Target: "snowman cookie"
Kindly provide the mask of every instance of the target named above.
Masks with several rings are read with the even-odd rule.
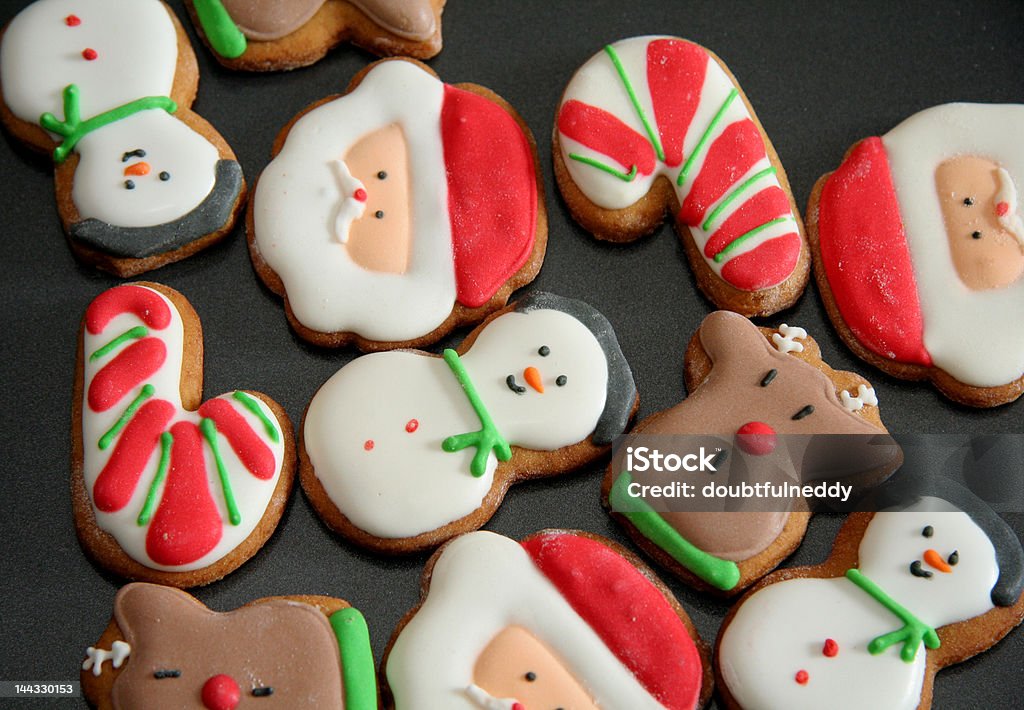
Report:
[[[1024,147],[1018,139],[1024,127],[1024,105],[961,104],[938,105],[913,115],[884,136],[864,139],[850,149],[839,168],[818,180],[809,201],[807,223],[814,254],[816,278],[830,316],[840,336],[857,355],[891,375],[908,380],[930,380],[946,397],[974,407],[991,407],[1017,399],[1024,390],[1024,331],[1017,325],[1024,308],[1024,230],[1018,200],[1019,185],[1024,184]]]
[[[386,706],[398,710],[519,710],[539,708],[610,708],[692,710],[705,704],[713,690],[707,650],[687,614],[668,589],[638,559],[613,542],[589,533],[548,529],[517,542],[494,533],[479,531],[456,537],[431,558],[425,570],[421,603],[406,615],[394,633],[383,663]]]
[[[195,97],[199,77],[196,60],[184,30],[169,8],[158,0],[37,0],[20,12],[4,29],[0,50],[0,121],[15,138],[53,156],[58,212],[72,249],[80,259],[119,276],[131,276],[186,257],[224,238],[232,229],[245,197],[245,181],[232,150],[212,126],[188,108]]]
[[[116,287],[101,294],[88,306],[81,328],[73,410],[72,500],[77,533],[86,552],[100,565],[123,577],[185,587],[202,585],[219,579],[249,559],[273,533],[293,484],[295,458],[292,427],[281,406],[260,393],[240,390],[202,402],[202,334],[198,316],[180,293],[158,284],[140,282]]]
[[[288,319],[300,336],[322,347],[354,344],[364,351],[431,344],[455,327],[479,322],[506,303],[511,292],[533,280],[542,265],[547,239],[547,224],[534,140],[520,117],[498,95],[474,84],[444,85],[426,66],[412,60],[394,59],[377,62],[356,76],[344,96],[328,98],[306,109],[280,133],[273,149],[274,157],[259,178],[248,216],[249,249],[257,272],[270,289],[284,298]]]
[[[833,370],[823,361],[817,343],[800,327],[759,328],[738,314],[720,310],[706,317],[687,349],[684,368],[688,397],[676,406],[653,415],[635,426],[611,462],[602,486],[605,503],[639,546],[674,574],[699,589],[727,595],[737,594],[774,568],[801,543],[809,518],[802,500],[786,506],[786,500],[750,501],[747,507],[737,508],[737,501],[722,499],[718,510],[708,501],[655,508],[646,499],[629,495],[633,481],[646,480],[630,467],[626,451],[642,446],[680,456],[701,449],[712,453],[712,471],[686,472],[685,479],[700,489],[708,483],[769,482],[811,483],[824,477],[867,484],[883,481],[902,463],[901,449],[888,436],[879,416],[878,399],[869,383],[854,373]]]
[[[115,597],[111,622],[96,643],[87,649],[81,672],[82,691],[91,704],[100,708],[193,708],[197,710],[234,710],[240,707],[335,708],[341,710],[375,710],[379,706],[374,664],[366,622],[361,613],[343,600],[324,596],[291,596],[259,599],[227,613],[214,612],[190,595],[177,589],[142,582],[124,586]]]
[[[680,38],[645,36],[616,41],[587,61],[574,75],[565,89],[558,109],[553,138],[554,167],[559,189],[575,220],[600,239],[627,243],[655,230],[671,212],[699,287],[716,306],[751,316],[769,315],[792,305],[801,294],[808,279],[810,261],[801,219],[780,160],[745,95],[724,63],[706,48]]]
[[[188,0],[188,8],[199,33],[221,64],[232,69],[251,71],[289,70],[309,65],[322,59],[330,49],[344,42],[350,42],[379,56],[403,55],[421,59],[432,58],[442,49],[441,18],[445,0],[259,0]]]
[[[939,485],[936,490],[902,498],[897,506],[875,513],[853,513],[840,531],[830,559],[820,566],[782,570],[766,578],[729,613],[718,636],[716,677],[727,708],[885,708],[893,710],[926,710],[930,707],[935,673],[991,647],[1024,618],[1024,556],[1019,539],[1007,524],[971,493],[951,485]]]
[[[302,487],[326,524],[355,543],[380,551],[396,553],[429,549],[462,532],[479,528],[491,518],[511,484],[576,470],[607,453],[613,439],[622,434],[639,401],[633,379],[609,322],[589,304],[536,292],[491,317],[468,336],[457,350],[446,349],[441,357],[418,351],[375,352],[352,360],[327,381],[314,396],[305,414],[300,451]]]

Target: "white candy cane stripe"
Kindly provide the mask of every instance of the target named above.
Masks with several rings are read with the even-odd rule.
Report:
[[[113,668],[118,669],[130,655],[131,649],[130,645],[124,641],[119,640],[113,642],[110,650],[88,647],[86,651],[87,658],[82,662],[82,670],[91,670],[94,676],[100,676],[102,672],[102,664],[109,659]]]
[[[872,387],[862,384],[857,387],[857,395],[853,396],[845,390],[840,393],[840,397],[842,405],[851,411],[858,411],[866,405],[873,406],[878,406],[878,400],[875,391]]]
[[[802,352],[804,349],[804,345],[797,341],[807,337],[807,333],[804,328],[782,324],[778,329],[777,333],[772,334],[772,342],[779,351],[784,353],[795,352]]]

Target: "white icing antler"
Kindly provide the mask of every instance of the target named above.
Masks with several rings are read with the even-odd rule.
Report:
[[[803,344],[796,341],[807,337],[807,333],[804,328],[783,324],[779,326],[777,333],[772,334],[772,341],[778,350],[783,353],[788,353],[792,351],[798,352],[802,352],[804,348]]]
[[[874,388],[866,385],[862,384],[857,387],[857,396],[852,396],[846,389],[840,393],[841,404],[850,411],[854,412],[862,409],[865,405],[878,406],[878,401]]]
[[[999,188],[996,198],[996,206],[997,216],[1001,225],[1015,237],[1020,244],[1024,247],[1024,224],[1017,212],[1018,203],[1017,196],[1017,190],[1011,175],[1004,168],[998,168]]]
[[[86,652],[87,657],[82,664],[82,670],[92,670],[93,675],[97,677],[101,675],[103,661],[110,660],[114,669],[120,668],[130,654],[131,650],[130,645],[126,642],[119,640],[113,642],[110,650],[100,649],[93,647],[88,647]]]
[[[496,698],[480,687],[474,684],[470,684],[465,690],[470,699],[474,702],[483,710],[523,710],[523,706],[517,700],[510,698]]]

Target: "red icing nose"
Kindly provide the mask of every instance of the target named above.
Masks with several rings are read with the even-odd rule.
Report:
[[[360,202],[365,202],[367,199],[367,194],[364,188],[357,188],[353,194],[354,199]]]
[[[201,694],[203,705],[209,710],[234,710],[239,704],[241,695],[239,687],[233,678],[223,673],[209,678],[203,686]]]
[[[776,446],[776,434],[773,428],[765,423],[757,421],[744,424],[737,430],[737,443],[741,450],[750,455],[766,455],[772,452]]]

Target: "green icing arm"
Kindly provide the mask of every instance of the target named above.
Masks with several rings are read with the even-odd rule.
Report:
[[[868,652],[876,656],[895,644],[902,644],[900,656],[903,661],[909,663],[913,662],[922,641],[927,648],[936,649],[940,647],[940,640],[935,629],[925,623],[887,594],[883,589],[857,569],[851,569],[846,572],[846,577],[900,619],[905,624],[900,629],[874,638],[868,645]]]
[[[477,448],[470,466],[471,475],[478,478],[485,474],[488,457],[493,450],[498,461],[509,461],[512,456],[510,444],[501,434],[471,380],[456,351],[447,348],[443,353],[443,358],[457,379],[474,411],[481,423],[481,430],[464,433],[447,437],[442,443],[442,449],[446,452],[452,453],[471,447]]]
[[[733,589],[739,583],[740,573],[735,562],[721,559],[701,550],[681,536],[662,516],[641,499],[630,497],[627,490],[632,481],[631,474],[625,470],[613,485],[610,496],[612,510],[624,515],[637,529],[640,533],[701,579],[716,588],[726,591]]]
[[[227,11],[220,0],[192,0],[200,24],[211,46],[216,53],[225,58],[232,59],[237,58],[245,52],[247,47],[247,40]]]
[[[344,696],[344,707],[348,710],[376,710],[378,706],[377,690],[374,659],[371,648],[367,624],[362,614],[355,608],[349,607],[337,611],[328,618],[336,636],[342,661],[342,668]]]

